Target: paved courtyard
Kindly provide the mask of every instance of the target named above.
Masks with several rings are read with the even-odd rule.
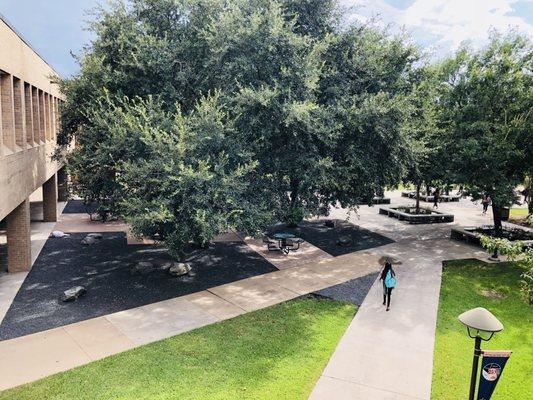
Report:
[[[452,224],[410,225],[378,214],[378,207],[361,207],[357,216],[352,214],[348,220],[373,236],[384,239],[379,247],[368,248],[334,256],[319,247],[307,243],[301,252],[282,258],[272,252],[268,254],[257,240],[245,239],[248,248],[276,267],[273,271],[200,290],[190,294],[107,314],[66,325],[0,342],[0,353],[5,361],[0,364],[0,389],[8,388],[86,363],[134,347],[278,303],[309,293],[317,292],[323,295],[341,296],[350,288],[361,288],[362,296],[345,299],[362,305],[338,346],[311,395],[310,399],[430,399],[433,350],[442,261],[457,258],[487,257],[479,248],[448,240],[451,225],[476,225],[490,223],[490,216],[481,214],[481,208],[466,200],[456,203],[441,204],[440,208],[455,213],[456,222]],[[381,304],[381,284],[375,280],[380,268],[376,260],[383,254],[397,255],[403,262],[397,269],[399,283],[393,294],[391,311],[386,313]],[[0,311],[7,310],[24,279],[26,274],[0,276]],[[78,214],[62,214],[56,229],[84,232],[95,231],[94,226]],[[413,201],[400,198],[399,192],[389,193],[394,204],[407,204]],[[332,217],[344,219],[348,214],[343,210],[334,210]],[[117,230],[117,224],[110,223],[109,231]]]

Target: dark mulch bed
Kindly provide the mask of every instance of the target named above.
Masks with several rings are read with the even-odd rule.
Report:
[[[91,212],[95,212],[98,208],[96,203],[93,203],[89,205],[85,205],[83,200],[79,200],[75,199],[73,200],[69,200],[66,205],[63,211],[63,213],[71,214],[75,214]]]
[[[289,228],[282,225],[277,225],[270,230],[269,235],[279,232],[287,232],[292,233],[333,256],[337,256],[381,246],[395,242],[386,237],[359,227],[349,222],[337,220],[334,228],[325,226],[325,220],[316,220],[312,221],[303,221],[297,228]],[[351,238],[351,244],[343,246],[339,246],[337,242],[340,237],[347,237]]]
[[[329,298],[336,300],[348,302],[360,306],[363,302],[379,274],[379,272],[371,274],[336,285],[313,293],[316,295]]]
[[[129,270],[132,262],[169,259],[165,250],[154,245],[127,245],[124,232],[112,233],[103,233],[104,239],[91,246],[81,246],[80,241],[86,234],[73,234],[68,238],[48,240],[0,326],[0,341],[84,320],[192,293],[223,284],[277,270],[274,266],[240,242],[217,242],[210,249],[196,251],[188,259],[193,268],[194,275],[175,279],[161,269],[146,276],[131,276]],[[73,303],[62,303],[57,299],[64,290],[77,285],[87,286],[87,294]]]

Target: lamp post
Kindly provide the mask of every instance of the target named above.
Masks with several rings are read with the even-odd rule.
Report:
[[[467,327],[468,335],[475,340],[474,352],[470,385],[469,400],[474,400],[476,382],[477,378],[478,366],[479,358],[481,354],[481,341],[488,341],[493,337],[494,333],[502,331],[504,328],[502,323],[489,311],[482,307],[478,307],[460,314],[458,318],[461,323]],[[490,335],[487,337],[483,337],[480,332],[485,332]]]

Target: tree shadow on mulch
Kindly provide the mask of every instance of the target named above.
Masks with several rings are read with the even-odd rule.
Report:
[[[285,232],[292,233],[333,256],[338,256],[358,251],[365,250],[389,244],[395,242],[392,239],[365,229],[346,221],[336,220],[334,228],[326,226],[324,220],[314,220],[312,221],[304,221],[296,228],[287,227],[284,225],[276,225],[269,230],[270,235],[280,232]],[[340,237],[346,237],[350,239],[350,243],[342,246],[337,243]]]
[[[94,202],[89,204],[85,204],[83,200],[78,199],[74,199],[68,201],[63,211],[64,214],[72,214],[93,213],[98,209],[98,204]]]
[[[139,261],[164,261],[170,259],[165,249],[156,245],[127,245],[125,233],[121,232],[102,233],[103,239],[91,246],[84,246],[79,243],[85,237],[85,233],[77,233],[65,238],[48,240],[9,309],[0,327],[0,340],[9,339],[168,299],[189,294],[223,284],[278,270],[242,242],[216,242],[209,249],[195,250],[186,261],[191,263],[193,270],[190,275],[177,278],[160,269],[143,276],[131,276],[130,266]],[[62,291],[81,284],[87,288],[87,294],[72,303],[63,303],[58,300]]]

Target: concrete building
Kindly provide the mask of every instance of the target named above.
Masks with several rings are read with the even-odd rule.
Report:
[[[59,76],[54,70],[11,25],[0,13],[0,230],[4,230],[7,237],[7,253],[1,260],[0,270],[7,270],[11,272],[25,271],[31,269],[30,195],[42,187],[42,220],[50,222],[56,221],[58,214],[57,207],[58,197],[66,197],[66,175],[62,166],[52,159],[56,146],[56,139],[60,124],[59,115],[59,106],[62,100],[62,96],[57,85],[52,82],[54,76]],[[58,194],[58,184],[61,189]]]

